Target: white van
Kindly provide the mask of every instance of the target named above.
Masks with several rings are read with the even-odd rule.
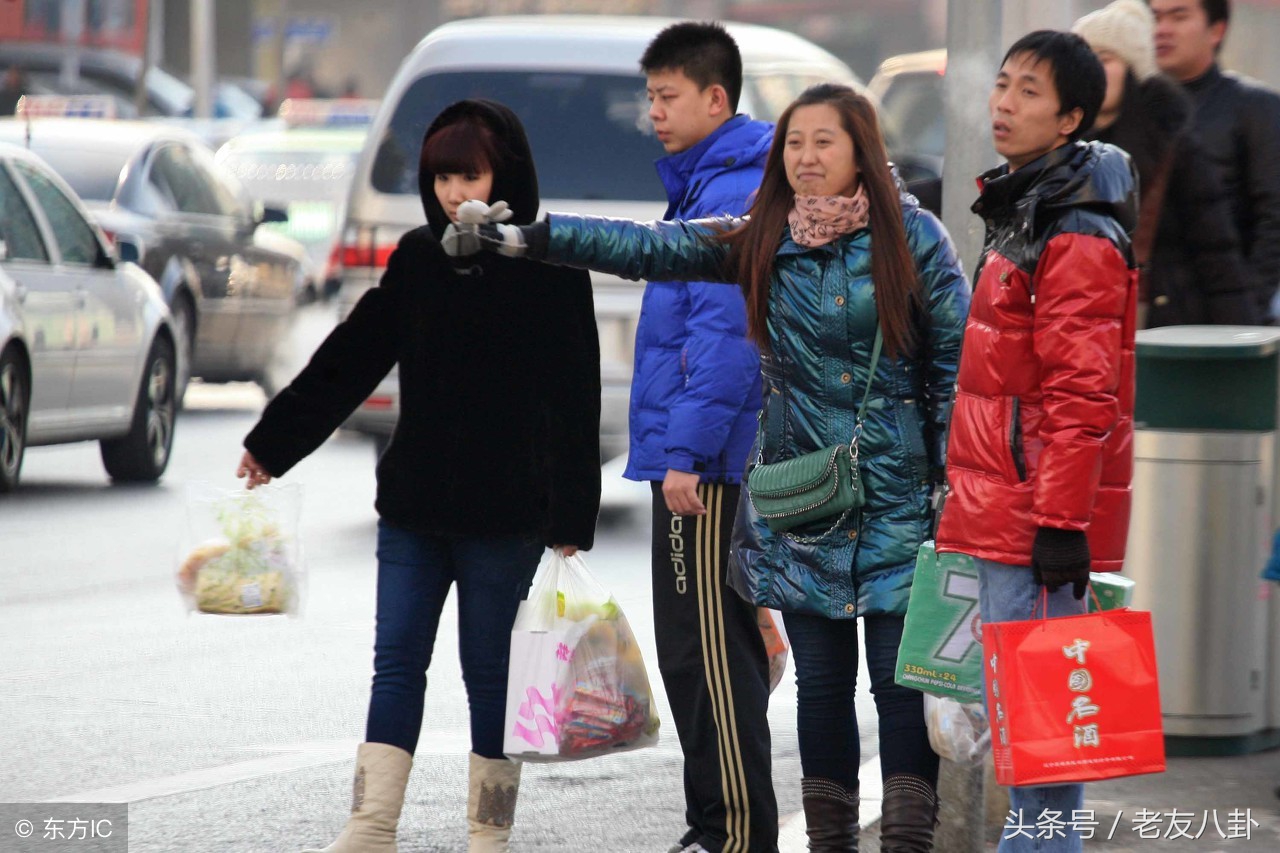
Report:
[[[425,222],[417,184],[418,153],[427,126],[446,105],[466,97],[486,97],[514,109],[526,128],[536,162],[543,209],[642,219],[660,219],[666,210],[665,192],[652,164],[665,153],[652,131],[639,59],[652,37],[675,20],[649,17],[570,16],[482,17],[452,22],[433,30],[403,62],[383,99],[360,160],[349,199],[341,253],[343,313],[382,275],[388,256],[403,233]],[[834,56],[799,36],[768,27],[727,23],[744,59],[744,86],[738,110],[771,121],[804,89],[819,82],[840,82],[864,89],[851,70]],[[629,388],[642,287],[610,276],[592,274],[602,356],[602,451],[606,458],[626,450]],[[386,440],[398,415],[398,385],[393,374],[347,424]]]

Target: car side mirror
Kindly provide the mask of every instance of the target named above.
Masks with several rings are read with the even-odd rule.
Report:
[[[99,245],[94,264],[94,267],[98,269],[115,269],[116,264],[115,260],[109,251],[100,245]]]
[[[140,264],[142,255],[141,247],[134,239],[117,236],[116,243],[116,255],[119,261]]]
[[[263,207],[258,220],[260,224],[269,223],[286,223],[289,219],[288,213],[284,208],[268,205]]]

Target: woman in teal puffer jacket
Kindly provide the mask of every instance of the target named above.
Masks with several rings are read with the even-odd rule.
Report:
[[[757,197],[746,220],[648,223],[555,214],[532,226],[483,225],[446,236],[446,250],[464,253],[483,247],[638,278],[710,280],[738,283],[746,295],[751,332],[762,352],[766,399],[751,461],[775,462],[850,441],[870,372],[877,329],[883,334],[884,353],[876,362],[858,452],[866,505],[840,519],[825,518],[784,534],[771,532],[745,496],[739,504],[732,555],[733,585],[746,599],[783,611],[797,669],[799,741],[804,777],[803,799],[812,852],[857,850],[859,741],[853,707],[858,651],[856,617],[863,616],[869,670],[878,712],[883,785],[882,851],[931,850],[936,804],[937,758],[928,745],[921,693],[893,682],[917,546],[930,535],[930,486],[941,477],[947,410],[969,303],[969,286],[944,227],[900,190],[887,160],[873,105],[847,87],[821,84],[806,91],[781,116]]]

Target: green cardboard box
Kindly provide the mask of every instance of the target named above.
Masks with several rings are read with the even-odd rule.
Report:
[[[1092,572],[1090,576],[1090,582],[1094,595],[1087,594],[1088,612],[1117,609],[1130,606],[1132,601],[1135,581],[1116,572],[1106,572],[1102,573]],[[1097,602],[1093,599],[1097,595]]]

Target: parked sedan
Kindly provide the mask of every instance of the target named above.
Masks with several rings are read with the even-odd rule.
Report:
[[[97,439],[105,468],[114,481],[155,481],[167,468],[174,430],[176,359],[175,336],[161,292],[154,280],[135,264],[116,262],[76,195],[40,158],[19,147],[0,143],[0,493],[17,488],[26,447]]]
[[[137,261],[159,284],[172,314],[178,341],[177,399],[180,403],[190,376],[217,382],[248,380],[271,386],[268,376],[279,343],[287,334],[303,274],[296,257],[262,244],[255,235],[261,222],[283,220],[284,211],[267,209],[260,213],[234,177],[214,163],[212,154],[196,135],[155,123],[79,119],[0,120],[0,141],[25,143],[48,162],[84,200],[92,216],[116,244],[119,257]]]

